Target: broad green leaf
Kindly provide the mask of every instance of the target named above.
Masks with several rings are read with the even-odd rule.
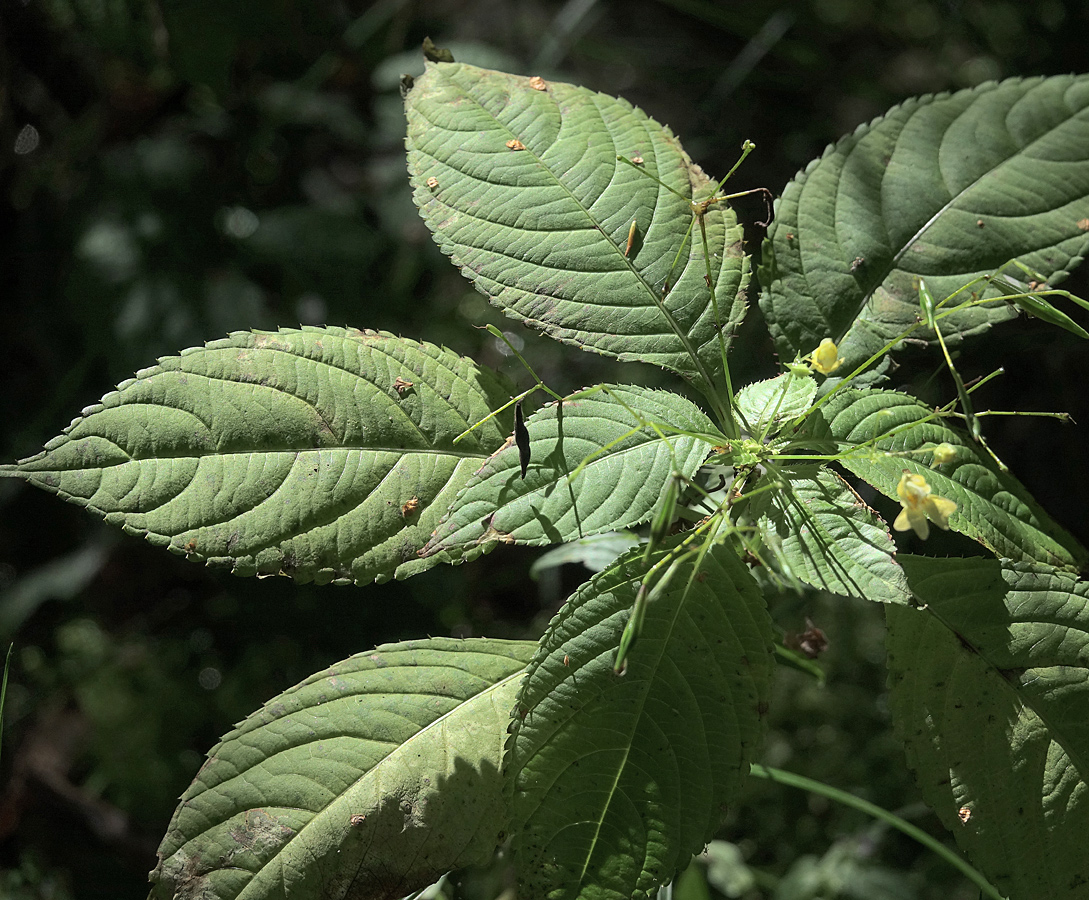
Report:
[[[238,575],[287,573],[300,581],[352,580],[360,583],[412,575],[443,559],[422,560],[416,555],[471,474],[510,434],[511,416],[491,420],[455,445],[454,438],[510,398],[507,381],[448,350],[384,333],[332,328],[306,328],[269,333],[243,332],[159,361],[89,408],[39,454],[4,470],[104,516],[109,522],[191,558],[228,566]]]
[[[684,152],[674,134],[626,102],[571,85],[496,72],[461,64],[430,63],[406,98],[408,165],[416,203],[440,247],[485,296],[512,316],[564,342],[625,360],[650,362],[681,374],[703,386],[721,381],[720,329],[728,343],[742,320],[749,262],[742,250],[742,234],[732,210],[719,204],[703,216],[711,260],[709,271],[698,227],[689,232],[692,200],[709,199],[715,186]],[[715,286],[719,317],[717,325],[705,278],[709,272]],[[617,156],[643,160],[635,167],[619,162]]]
[[[1048,567],[983,559],[936,559],[902,556],[900,561],[923,608],[887,607],[891,713],[924,796],[970,858],[1010,900],[1084,900],[1089,897],[1089,859],[1084,842],[1089,830],[1089,583]]]
[[[805,465],[779,472],[785,482],[782,489],[758,495],[754,510],[760,514],[757,524],[767,542],[772,543],[780,563],[788,568],[788,573],[808,585],[850,597],[886,603],[909,603],[911,598],[904,574],[895,558],[896,547],[885,523],[835,472],[813,465]]]
[[[740,390],[736,398],[736,407],[748,423],[752,436],[761,439],[777,430],[776,426],[800,416],[810,408],[817,389],[816,379],[808,375],[799,375],[788,371],[774,378],[748,385]]]
[[[176,810],[152,874],[152,900],[263,900],[308,897],[397,898],[429,884],[449,869],[486,861],[494,851],[508,816],[500,772],[501,755],[522,670],[537,647],[533,642],[432,639],[383,646],[331,666],[274,699],[244,721],[214,748]]]
[[[761,268],[761,306],[784,359],[813,350],[824,336],[838,340],[848,371],[917,321],[918,296],[913,279],[924,275],[938,302],[966,283],[1017,258],[1055,284],[1063,279],[1089,251],[1089,76],[1060,76],[990,83],[951,95],[926,96],[908,101],[843,139],[789,183],[777,205],[775,220],[764,243]],[[975,334],[1015,313],[1008,304],[997,304],[962,311],[940,322],[946,338]],[[933,333],[920,328],[912,337],[933,339]]]
[[[538,410],[525,421],[530,437],[530,463],[525,479],[521,479],[518,450],[510,441],[476,472],[438,527],[424,553],[453,551],[498,542],[538,545],[560,543],[633,526],[650,519],[674,470],[690,478],[713,448],[709,441],[676,432],[714,433],[714,425],[690,400],[673,393],[632,386],[608,386],[606,390],[576,395]]]
[[[759,589],[732,549],[720,546],[707,553],[698,572],[686,562],[660,597],[647,605],[642,633],[630,651],[625,675],[613,673],[615,653],[644,571],[641,548],[632,551],[581,588],[556,615],[530,667],[519,700],[508,752],[514,793],[515,855],[522,881],[520,896],[528,899],[647,897],[688,863],[712,835],[760,743],[773,663],[771,624]]]
[[[842,452],[857,447],[838,461],[842,466],[889,497],[896,499],[896,488],[904,471],[922,475],[931,486],[934,494],[954,501],[959,507],[949,520],[950,529],[972,537],[1001,557],[1073,568],[1084,566],[1088,557],[1084,548],[1045,513],[1013,475],[1002,471],[975,442],[913,397],[889,390],[841,390],[808,418],[805,428],[813,438],[835,441]],[[948,443],[957,451],[953,461],[938,467],[929,468],[930,455],[926,450],[942,443]]]

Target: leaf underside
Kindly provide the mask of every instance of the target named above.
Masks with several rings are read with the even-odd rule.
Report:
[[[761,496],[768,499],[758,506],[762,514],[757,523],[766,541],[773,542],[774,551],[791,576],[808,585],[850,597],[884,603],[908,603],[912,599],[904,574],[895,558],[896,547],[885,523],[847,484],[839,475],[825,468],[808,465],[782,470],[786,483],[782,489]]]
[[[934,415],[934,411],[909,395],[891,391],[847,389],[839,392],[806,420],[806,430],[819,440],[834,440],[841,450],[858,447],[837,462],[890,498],[897,499],[896,489],[904,470],[924,476],[936,495],[954,501],[959,507],[949,520],[949,528],[973,538],[1001,557],[1077,569],[1087,564],[1086,550],[1041,509],[1025,488],[1009,472],[1001,472],[991,458],[965,434]],[[956,453],[952,463],[928,468],[929,454],[915,452],[942,443],[950,444]]]
[[[464,548],[498,542],[537,545],[563,543],[649,521],[674,470],[690,478],[711,451],[712,443],[677,431],[707,433],[715,428],[700,409],[681,395],[634,386],[608,386],[603,390],[574,396],[540,409],[527,420],[531,461],[525,479],[521,479],[518,448],[508,442],[475,473],[440,524],[424,552],[459,552]],[[570,477],[589,458],[577,475]],[[646,423],[656,423],[658,432]]]
[[[159,850],[159,864],[151,874],[153,900],[234,900],[240,898],[336,897],[392,900],[429,884],[450,869],[488,860],[508,817],[500,772],[501,754],[520,675],[537,644],[519,641],[431,639],[383,646],[335,664],[274,699],[240,724],[217,745],[183,797]]]
[[[1089,857],[1084,848],[1089,826],[1089,584],[1051,568],[993,560],[900,557],[912,588],[926,608],[887,607],[891,713],[924,796],[970,858],[1010,900],[1084,900],[1089,897]]]
[[[711,197],[714,185],[688,157],[673,134],[627,102],[575,86],[448,63],[431,63],[406,98],[408,166],[416,203],[440,247],[484,295],[510,315],[562,341],[624,360],[649,362],[678,373],[705,387],[718,382],[722,364],[717,332],[722,328],[727,345],[742,320],[749,263],[741,248],[742,232],[731,209],[718,203],[703,216],[719,313],[717,326],[705,278],[709,272],[698,227],[689,234],[692,201]],[[642,172],[617,160],[618,155],[640,160]],[[644,175],[644,171],[675,190],[679,197]]]
[[[737,410],[744,418],[753,437],[760,440],[778,431],[778,426],[805,413],[810,408],[817,389],[816,379],[807,375],[797,375],[788,371],[774,378],[749,384],[739,391],[735,400]]]
[[[759,745],[773,664],[771,625],[760,591],[734,551],[720,545],[704,558],[699,572],[684,564],[665,591],[648,605],[642,634],[631,650],[625,675],[613,673],[614,656],[644,569],[641,549],[628,554],[578,591],[557,614],[530,666],[518,704],[509,748],[515,823],[515,855],[521,879],[520,895],[529,898],[647,898],[689,862],[712,835]]]
[[[938,302],[971,280],[1018,258],[1055,285],[1080,263],[1089,245],[1089,76],[1061,76],[990,83],[954,94],[914,98],[844,138],[790,182],[777,205],[775,220],[764,243],[760,273],[761,305],[783,359],[812,350],[825,336],[838,340],[847,372],[917,321],[920,306],[914,279],[924,276]],[[1015,314],[1011,306],[1001,303],[965,310],[941,321],[942,334],[954,338],[975,334]],[[933,340],[933,333],[921,328],[911,338]]]
[[[510,434],[511,415],[494,418],[454,445],[453,438],[510,399],[510,385],[503,378],[448,350],[384,333],[333,328],[308,328],[267,333],[245,331],[159,361],[89,408],[40,454],[17,464],[13,474],[102,515],[109,522],[175,552],[247,575],[287,574],[299,581],[368,581],[407,577],[444,559],[417,556],[450,503],[476,469]]]

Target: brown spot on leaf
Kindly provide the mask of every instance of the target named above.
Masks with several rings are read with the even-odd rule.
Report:
[[[1081,218],[1076,224],[1079,229],[1085,231],[1089,231],[1089,218]]]
[[[485,532],[479,539],[477,543],[482,544],[493,542],[512,544],[516,543],[515,539],[508,533],[502,532],[489,525]]]

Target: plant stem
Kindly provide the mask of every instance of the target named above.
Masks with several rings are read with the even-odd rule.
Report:
[[[14,646],[14,641],[9,646],[6,656],[5,661],[2,680],[2,685],[0,685],[0,749],[2,749],[2,744],[3,726],[4,718],[3,713],[6,700],[6,693],[12,653]]]
[[[879,806],[849,793],[801,775],[753,763],[750,770],[752,775],[814,793],[858,810],[890,825],[934,852],[952,866],[956,868],[978,887],[984,895],[995,900],[1007,900],[987,881],[984,876],[957,854],[917,827]]]

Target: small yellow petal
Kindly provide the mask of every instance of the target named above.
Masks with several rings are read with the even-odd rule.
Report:
[[[905,469],[897,486],[897,495],[900,499],[903,508],[894,523],[894,529],[900,531],[913,530],[924,541],[929,535],[928,519],[944,530],[949,530],[948,518],[957,508],[957,503],[933,494],[932,489],[924,476],[912,473]]]
[[[906,508],[917,509],[924,502],[931,492],[930,486],[924,476],[917,474],[912,474],[909,470],[905,469],[897,486],[897,494],[901,502]]]
[[[838,346],[829,338],[824,338],[817,349],[812,353],[812,365],[814,369],[822,374],[827,375],[839,368],[845,362],[844,358],[838,356]]]
[[[908,510],[907,517],[914,531],[920,540],[926,540],[929,535],[929,526],[926,515],[918,510]]]
[[[957,508],[957,504],[953,501],[937,496],[929,496],[924,506],[926,515],[935,525],[944,530],[949,530],[948,518]]]

